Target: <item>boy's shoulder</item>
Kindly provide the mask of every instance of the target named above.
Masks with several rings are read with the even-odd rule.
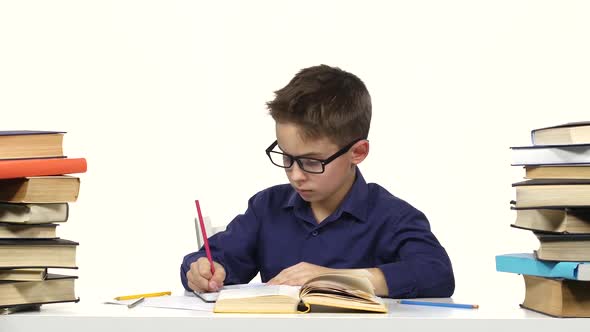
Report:
[[[387,189],[376,183],[367,183],[368,189],[367,203],[370,211],[382,211],[380,213],[394,217],[400,217],[407,214],[422,213],[421,211],[405,200],[391,193]]]
[[[386,227],[383,229],[389,229],[398,232],[401,228],[421,229],[425,231],[430,231],[430,224],[428,219],[424,213],[405,200],[394,195],[380,185],[373,183],[368,183],[367,208],[367,218],[372,224]]]

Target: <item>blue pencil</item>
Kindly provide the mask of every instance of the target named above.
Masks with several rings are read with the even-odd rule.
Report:
[[[416,305],[428,306],[443,307],[455,308],[470,309],[475,309],[479,308],[479,305],[475,304],[460,304],[454,303],[432,302],[421,301],[407,300],[399,300],[399,304]]]

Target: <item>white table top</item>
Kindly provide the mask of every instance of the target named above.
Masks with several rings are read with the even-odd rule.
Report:
[[[125,306],[104,304],[100,301],[89,300],[76,303],[67,303],[44,305],[39,312],[24,312],[0,317],[0,331],[31,331],[35,330],[50,331],[122,331],[126,330],[155,331],[169,330],[180,331],[195,331],[195,326],[217,331],[238,331],[242,329],[260,331],[296,331],[300,332],[304,329],[316,329],[320,326],[341,331],[354,331],[370,329],[407,328],[415,331],[439,329],[451,329],[455,331],[480,329],[525,328],[555,327],[564,328],[587,327],[588,319],[557,319],[519,308],[518,303],[480,303],[480,309],[465,309],[404,305],[400,304],[393,300],[385,299],[389,306],[389,314],[339,313],[274,314],[216,314],[211,312],[144,307],[129,309]]]

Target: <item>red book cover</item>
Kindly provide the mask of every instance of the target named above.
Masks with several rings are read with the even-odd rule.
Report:
[[[59,175],[77,173],[84,173],[87,169],[87,164],[85,158],[50,158],[48,159],[31,159],[9,160],[0,161],[0,179],[7,179],[27,177]]]

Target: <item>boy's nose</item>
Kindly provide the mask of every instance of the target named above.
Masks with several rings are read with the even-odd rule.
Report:
[[[294,162],[292,166],[288,171],[289,171],[291,180],[294,181],[301,181],[305,179],[306,177],[306,172],[302,170],[297,162]]]

